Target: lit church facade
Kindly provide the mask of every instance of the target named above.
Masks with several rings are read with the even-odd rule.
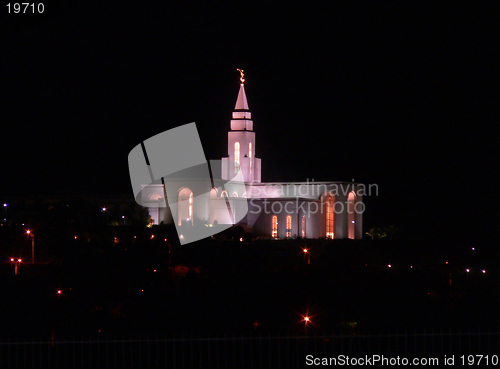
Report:
[[[239,224],[256,236],[275,238],[305,238],[362,239],[363,185],[345,182],[261,182],[261,159],[256,157],[256,137],[253,127],[252,115],[248,106],[242,73],[240,87],[228,134],[228,156],[218,160],[209,162],[212,174],[192,176],[187,182],[182,178],[168,178],[164,182],[147,186],[142,192],[142,204],[148,207],[150,215],[156,225],[162,221],[175,223],[181,242],[188,241],[192,230],[197,229],[196,238],[201,240],[200,234],[212,235],[235,224]],[[159,205],[166,194],[170,211]]]

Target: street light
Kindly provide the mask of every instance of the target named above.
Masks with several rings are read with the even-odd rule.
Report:
[[[125,216],[124,215],[122,216],[123,220],[123,225],[125,225]]]
[[[308,257],[307,258],[307,262],[309,266],[310,263],[310,256],[309,249],[305,248],[303,250],[304,254],[304,258]]]
[[[302,320],[305,324],[305,332],[307,336],[308,330],[308,325],[309,323],[312,324],[311,318],[308,314],[307,312],[306,315],[304,315],[302,316],[303,320]]]
[[[18,263],[19,265],[22,261],[22,259],[18,258],[20,259],[11,258],[10,261],[13,262],[14,262],[15,266],[15,275],[19,274],[18,273]]]
[[[35,262],[34,251],[34,238],[35,238],[33,233],[28,229],[26,232],[27,236],[32,238],[32,264],[36,263]]]

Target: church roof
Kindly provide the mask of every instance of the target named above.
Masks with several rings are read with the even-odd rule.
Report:
[[[237,101],[235,106],[235,110],[249,110],[248,104],[243,83],[240,84],[240,89],[238,95]]]

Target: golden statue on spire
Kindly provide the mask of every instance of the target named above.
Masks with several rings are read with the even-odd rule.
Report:
[[[243,85],[245,81],[244,76],[244,70],[240,69],[238,69],[236,70],[240,72],[240,81],[242,85]]]

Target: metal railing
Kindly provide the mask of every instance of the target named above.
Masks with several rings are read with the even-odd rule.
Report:
[[[252,368],[299,368],[306,367],[306,356],[317,358],[331,358],[343,355],[353,358],[368,357],[375,355],[382,355],[389,358],[398,356],[409,358],[438,358],[439,366],[443,366],[444,358],[454,356],[457,361],[463,355],[491,355],[500,355],[500,332],[458,332],[442,333],[410,333],[361,335],[261,336],[255,333],[245,337],[222,335],[204,338],[175,336],[130,338],[120,337],[101,339],[85,339],[53,341],[0,341],[0,368]]]

